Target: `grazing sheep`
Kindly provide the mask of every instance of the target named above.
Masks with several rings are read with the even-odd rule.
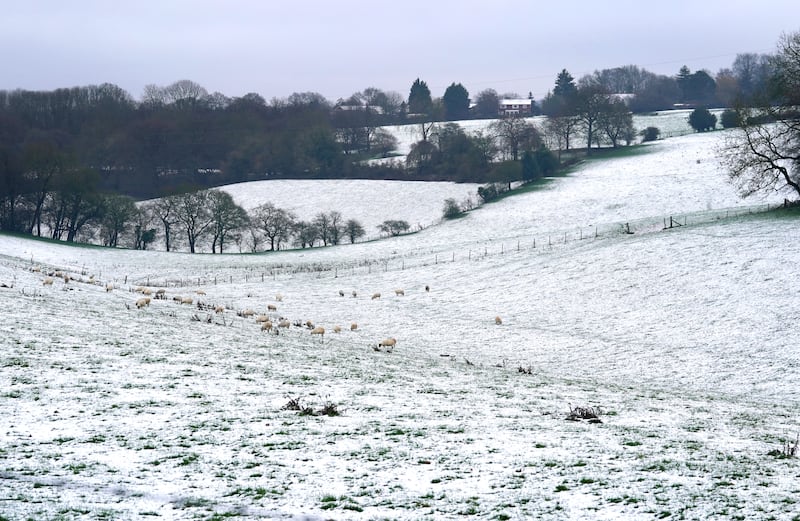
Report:
[[[206,292],[202,290],[196,290],[195,294],[196,293],[198,295],[205,296],[206,294]]]
[[[64,273],[63,278],[65,284],[70,282],[71,279],[69,275]]]
[[[53,285],[53,278],[50,277],[46,277],[43,281],[43,285],[47,286],[48,285]]]
[[[152,291],[148,288],[143,288],[141,292],[142,294],[146,296],[150,296],[152,295]]]
[[[193,299],[190,297],[185,297],[181,299],[181,304],[187,304],[189,305],[193,304]]]
[[[272,330],[273,325],[271,321],[267,321],[262,324],[261,329],[262,331],[266,331],[268,332]]]
[[[278,326],[280,328],[288,328],[290,327],[290,323],[287,319],[283,319],[279,321]]]
[[[495,324],[498,325],[502,325],[502,320],[500,316],[496,316],[495,319]]]
[[[151,299],[148,297],[144,297],[142,298],[141,298],[136,301],[136,305],[137,309],[141,309],[141,308],[149,306],[150,304]]]
[[[404,296],[404,290],[402,289],[394,289],[396,296]]]
[[[314,325],[309,319],[305,324],[307,328],[312,329],[314,329]]]
[[[276,305],[270,304],[267,306],[267,310],[270,312],[272,312],[277,311],[277,307],[275,306]]]
[[[372,300],[379,299],[381,296],[382,295],[378,292],[377,292],[373,294],[371,298]]]
[[[341,331],[341,327],[337,325],[335,327],[334,325],[333,332],[336,333],[340,333]]]
[[[281,294],[276,294],[275,299],[278,302],[282,302],[282,298],[283,298]]]
[[[214,310],[216,314],[219,314],[224,312],[224,308],[225,307],[217,305],[219,306],[215,306]]]
[[[270,321],[270,317],[266,315],[260,315],[256,317],[255,321],[258,323],[268,322]]]
[[[255,312],[251,309],[247,309],[239,313],[242,315],[241,316],[246,318],[255,315]]]
[[[166,292],[166,290],[162,288],[156,291],[156,296],[164,296]]]
[[[386,347],[387,351],[391,352],[396,344],[397,342],[395,338],[391,337],[383,340],[377,345],[378,351],[382,347]]]
[[[358,329],[358,327],[357,323],[351,323],[350,328],[351,331],[354,331]]]
[[[172,300],[180,304],[181,303],[182,303],[183,298],[180,296],[174,296]]]
[[[344,297],[345,294],[343,290],[339,290],[339,292],[338,292],[341,297]]]
[[[105,286],[106,293],[107,292],[109,292],[113,290],[114,288],[113,284],[109,283]]]
[[[311,330],[311,335],[320,335],[320,337],[324,340],[325,329],[321,326],[317,326]]]

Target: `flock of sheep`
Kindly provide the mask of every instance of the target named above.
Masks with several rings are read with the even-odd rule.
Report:
[[[245,319],[254,319],[256,325],[260,325],[260,330],[269,333],[279,334],[281,329],[288,330],[292,327],[309,329],[311,336],[319,336],[324,343],[325,327],[315,324],[309,320],[297,320],[293,322],[282,316],[277,315],[278,308],[277,304],[267,304],[265,313],[258,313],[252,309],[239,310],[235,312],[238,317]],[[74,281],[82,282],[94,285],[104,286],[106,293],[116,289],[112,283],[104,284],[98,281],[92,276],[85,280],[81,277],[76,278],[65,272],[58,270],[47,272],[42,282],[44,286],[52,286],[55,280],[63,280],[64,284]],[[134,301],[135,309],[141,310],[150,306],[153,300],[166,300],[166,289],[154,289],[143,286],[129,287],[129,291],[142,295]],[[174,295],[172,301],[181,305],[195,305],[198,309],[208,311],[218,315],[234,311],[232,308],[216,304],[210,305],[199,301],[195,302],[195,297]],[[388,337],[372,345],[373,350],[391,352],[397,344],[396,338]],[[405,297],[405,289],[398,288],[393,291],[396,297]],[[370,300],[377,300],[381,298],[381,292],[376,292],[371,295]],[[338,324],[332,327],[332,333],[341,333],[342,329]],[[195,296],[200,297],[206,296],[206,292],[202,290],[195,290]],[[350,331],[358,331],[358,324],[354,322],[349,327]],[[278,302],[283,302],[283,295],[277,294],[274,300]],[[495,316],[495,325],[502,325],[501,317]],[[43,268],[35,267],[30,270],[41,273]],[[349,294],[355,299],[358,295],[355,290]],[[345,291],[339,290],[339,297],[345,297]],[[424,286],[425,293],[430,291],[430,286]],[[209,315],[207,322],[211,322],[211,315]],[[130,309],[131,305],[125,304]]]

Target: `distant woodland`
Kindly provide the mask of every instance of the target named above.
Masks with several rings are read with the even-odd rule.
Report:
[[[452,83],[440,97],[433,97],[424,80],[413,80],[408,96],[371,87],[334,102],[312,91],[268,101],[256,93],[230,98],[184,79],[167,86],[148,85],[139,101],[114,84],[63,88],[52,91],[0,90],[0,229],[41,235],[45,213],[50,223],[70,220],[71,211],[97,221],[109,210],[105,207],[117,196],[137,200],[171,195],[243,181],[283,178],[368,178],[491,183],[496,186],[535,179],[559,169],[563,151],[623,146],[636,141],[631,114],[672,108],[726,106],[769,91],[772,56],[741,53],[730,67],[714,74],[682,67],[675,76],[656,75],[633,65],[599,71],[576,80],[566,69],[559,72],[552,89],[543,99],[486,89],[471,97],[462,84]],[[409,124],[418,138],[403,161],[375,160],[391,158],[397,141],[383,126]],[[455,121],[476,118],[496,119],[486,132],[466,133]],[[528,100],[520,113],[503,112],[503,99]],[[547,124],[534,126],[526,116],[546,114]],[[92,212],[84,209],[93,200]]]

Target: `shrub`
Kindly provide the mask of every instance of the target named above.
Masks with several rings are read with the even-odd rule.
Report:
[[[717,117],[704,108],[697,108],[689,115],[689,124],[695,131],[704,132],[715,128],[717,121]]]
[[[720,120],[721,125],[725,128],[732,128],[741,126],[741,121],[738,114],[735,110],[730,109],[726,109],[721,115]]]
[[[640,132],[643,142],[654,141],[658,139],[660,135],[660,129],[657,127],[651,127],[646,128]]]
[[[455,199],[449,198],[444,201],[443,217],[446,219],[453,219],[462,215],[463,211]]]

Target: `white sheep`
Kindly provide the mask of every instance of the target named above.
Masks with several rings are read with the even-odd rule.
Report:
[[[387,351],[391,352],[396,344],[397,342],[395,338],[391,337],[383,340],[377,345],[377,350],[380,350],[381,347],[386,347]]]
[[[156,291],[156,296],[164,296],[166,292],[166,290],[162,288]]]
[[[174,296],[172,300],[180,304],[181,303],[182,303],[183,298],[180,296],[176,296],[178,295]]]
[[[202,290],[196,290],[196,292],[195,292],[197,295],[204,296],[206,295],[206,292]]]
[[[280,328],[288,328],[290,327],[290,323],[289,320],[285,319],[283,319],[279,321],[278,326]]]
[[[325,329],[321,326],[316,326],[318,327],[313,328],[310,333],[312,335],[320,335],[320,337],[324,340]]]
[[[185,297],[181,299],[181,304],[187,304],[189,305],[193,304],[193,299],[190,297]]]
[[[403,289],[394,289],[396,296],[404,296],[405,294]]]
[[[305,324],[307,328],[312,329],[314,329],[314,324],[309,320],[307,320]]]
[[[141,291],[142,294],[146,296],[151,296],[152,294],[152,293],[151,289],[147,288],[143,288]]]
[[[260,315],[255,318],[256,323],[258,323],[269,322],[270,320],[269,316],[265,315]]]
[[[149,306],[151,301],[150,297],[144,297],[139,299],[135,302],[137,309],[141,309],[141,308]]]
[[[344,297],[345,294],[343,290],[339,290],[339,292],[338,292],[341,297]]]
[[[50,286],[53,285],[53,278],[49,277],[46,277],[43,281],[43,285],[47,286],[50,285]]]
[[[351,331],[355,331],[359,328],[358,327],[357,323],[351,323],[350,328]]]
[[[269,321],[266,321],[262,324],[261,329],[263,331],[267,331],[267,332],[271,331],[273,326],[272,322],[268,320]]]
[[[273,305],[274,304],[270,304],[267,306],[267,310],[270,312],[273,312],[277,311],[277,306]]]
[[[214,307],[214,312],[217,314],[223,313],[225,308],[223,307],[225,306],[218,305]]]
[[[105,291],[108,292],[112,291],[114,288],[113,284],[109,283],[105,285]]]
[[[341,327],[337,325],[335,327],[334,325],[333,332],[336,333],[340,333],[341,331]]]
[[[379,299],[381,297],[381,293],[377,292],[373,294],[371,298],[372,300]]]
[[[276,294],[275,299],[278,302],[282,302],[283,296],[280,294]]]
[[[246,318],[255,315],[255,312],[251,309],[247,309],[241,312],[241,316]]]
[[[496,316],[495,319],[495,324],[498,325],[502,325],[502,320],[500,316]]]

